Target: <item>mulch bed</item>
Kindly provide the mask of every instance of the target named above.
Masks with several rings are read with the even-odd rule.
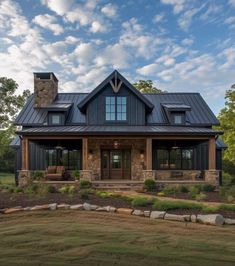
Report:
[[[0,195],[0,209],[19,206],[24,207],[31,207],[36,205],[40,205],[52,203],[56,203],[60,204],[64,203],[71,204],[81,204],[85,202],[96,205],[101,206],[109,206],[107,205],[113,206],[117,208],[133,208],[130,202],[122,199],[116,198],[102,198],[96,195],[92,194],[89,195],[89,199],[81,199],[77,193],[75,196],[70,196],[66,194],[56,193],[49,193],[45,196],[35,195],[30,195],[22,193],[17,193],[19,194],[14,193],[2,192]],[[199,210],[185,209],[177,209],[173,210],[166,211],[169,213],[176,214],[206,214]],[[235,212],[231,211],[225,211],[221,210],[218,212],[226,218],[230,218],[235,219]],[[145,207],[136,207],[136,209],[147,210],[153,210],[152,206]]]

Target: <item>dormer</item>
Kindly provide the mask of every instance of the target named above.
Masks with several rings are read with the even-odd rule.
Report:
[[[188,105],[181,103],[162,103],[162,106],[164,110],[167,117],[169,123],[173,125],[185,125],[187,124],[186,113],[191,110],[191,107]]]

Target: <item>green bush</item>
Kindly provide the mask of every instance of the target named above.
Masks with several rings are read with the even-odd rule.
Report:
[[[221,204],[220,206],[219,204],[219,209],[222,210],[231,211],[235,211],[235,204]]]
[[[233,186],[226,186],[220,187],[220,191],[219,192],[220,196],[229,202],[233,202],[235,197],[235,185],[231,185]]]
[[[79,180],[80,178],[80,171],[78,170],[74,170],[71,175],[74,180]]]
[[[200,185],[193,185],[195,186],[191,186],[189,190],[189,196],[194,199],[196,198],[196,197],[201,191],[202,190]]]
[[[20,187],[16,187],[14,191],[16,193],[22,193],[23,191],[24,190]]]
[[[133,207],[144,207],[152,204],[153,203],[153,199],[142,197],[135,197],[132,201],[132,203],[131,201]]]
[[[186,186],[183,185],[179,187],[178,190],[182,193],[188,193],[189,192],[189,188]]]
[[[66,186],[62,186],[59,190],[60,193],[65,194],[74,195],[76,192],[76,187],[72,185],[64,185]]]
[[[34,171],[32,175],[32,176],[34,180],[39,180],[37,181],[44,179],[44,173],[41,171]]]
[[[89,199],[89,190],[88,192],[85,188],[84,190],[80,190],[80,198],[85,200]]]
[[[86,180],[81,180],[80,183],[80,189],[87,189],[92,187],[92,186],[91,182],[90,182]]]
[[[203,206],[202,204],[196,203],[187,202],[181,201],[163,201],[157,200],[159,201],[155,201],[153,205],[153,208],[160,211],[166,211],[176,209],[194,209],[201,210]]]
[[[157,188],[156,183],[154,180],[150,179],[146,179],[144,182],[144,189],[145,189],[150,192],[152,191],[156,191]]]
[[[214,186],[210,184],[206,184],[202,185],[202,188],[201,188],[203,192],[214,192],[215,190],[215,186]]]
[[[174,195],[178,192],[178,188],[175,186],[165,186],[163,190],[161,191],[167,196]]]
[[[37,194],[39,187],[39,185],[38,184],[30,183],[24,188],[24,192],[28,194]]]
[[[48,189],[48,193],[56,193],[57,191],[55,187],[51,185],[49,185],[47,189]]]
[[[160,192],[159,193],[158,191],[157,196],[161,197],[165,197],[167,195],[162,191]]]
[[[110,193],[103,191],[98,191],[97,190],[96,195],[102,198],[109,198],[110,197]]]
[[[215,213],[219,211],[219,207],[217,206],[203,206],[202,211],[208,213]]]
[[[201,192],[195,196],[195,199],[199,201],[204,200],[207,198],[207,195]]]

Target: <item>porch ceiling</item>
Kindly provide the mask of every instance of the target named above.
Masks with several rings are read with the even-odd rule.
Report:
[[[214,130],[210,128],[196,127],[172,126],[118,126],[114,126],[64,126],[42,127],[38,127],[24,128],[20,131],[17,132],[17,134],[22,135],[82,135],[203,135],[207,135],[211,136],[221,134],[224,132]]]

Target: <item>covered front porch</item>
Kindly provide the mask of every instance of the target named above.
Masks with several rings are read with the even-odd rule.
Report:
[[[22,169],[19,176],[31,173],[36,170],[45,171],[48,166],[53,165],[64,165],[66,172],[63,181],[69,180],[72,181],[70,173],[74,170],[79,170],[81,179],[88,180],[94,183],[109,181],[137,181],[142,182],[146,179],[153,179],[159,182],[171,182],[175,183],[185,181],[205,182],[209,182],[217,185],[219,181],[219,172],[216,168],[216,150],[215,137],[199,136],[160,136],[156,137],[150,136],[146,137],[142,136],[85,136],[24,136],[21,141],[22,153]]]

